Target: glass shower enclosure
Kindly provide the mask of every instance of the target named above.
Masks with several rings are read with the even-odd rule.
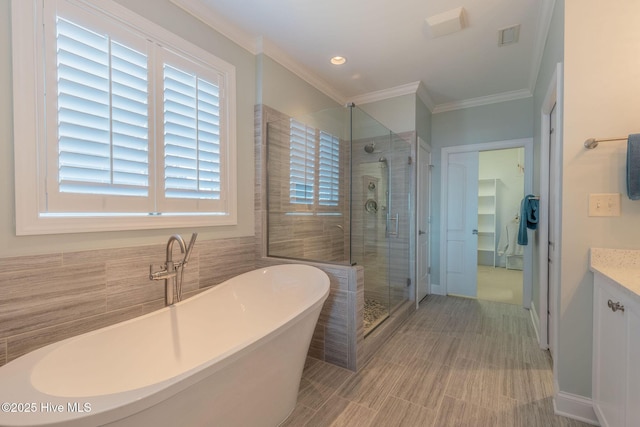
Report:
[[[365,296],[364,319],[365,335],[388,318],[395,309],[410,298],[411,236],[412,211],[411,202],[412,167],[411,162],[411,144],[385,127],[355,105],[321,111],[304,117],[288,118],[267,123],[267,256],[327,263],[364,266]]]

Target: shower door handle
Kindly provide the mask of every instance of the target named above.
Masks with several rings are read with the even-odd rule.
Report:
[[[395,213],[395,217],[391,217],[389,212],[387,215],[387,236],[396,236],[398,235],[399,223],[399,213]],[[389,223],[392,221],[396,221],[395,222],[394,232],[390,231],[391,228]]]

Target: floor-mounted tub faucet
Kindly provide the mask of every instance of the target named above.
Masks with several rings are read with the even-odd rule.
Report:
[[[187,248],[183,239],[180,235],[175,234],[170,237],[167,243],[166,252],[166,260],[164,265],[160,270],[154,271],[154,265],[150,264],[150,272],[149,276],[150,280],[165,280],[165,306],[169,306],[181,300],[182,294],[182,281],[184,268],[187,264],[197,237],[197,233],[193,233]],[[173,243],[178,242],[181,252],[185,255],[181,262],[174,262],[172,258],[173,252]]]

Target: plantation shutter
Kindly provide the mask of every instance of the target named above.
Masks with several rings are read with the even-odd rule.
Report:
[[[59,191],[63,193],[84,193],[98,195],[133,196],[147,197],[149,190],[149,153],[147,55],[111,40],[109,36],[96,33],[59,17],[57,21],[57,77],[58,179]]]
[[[316,158],[315,137],[315,130],[298,121],[291,119],[290,124],[290,202],[296,204],[314,204],[314,199],[315,159]]]
[[[236,224],[235,68],[211,54],[162,32],[160,40],[140,29],[147,24],[135,25],[117,18],[117,10],[102,14],[97,5],[65,0],[50,0],[43,4],[44,21],[42,42],[43,78],[36,89],[43,93],[42,110],[43,124],[40,144],[37,149],[37,200],[38,218],[84,218],[88,228],[103,229],[103,223],[90,224],[89,218],[109,218],[109,226],[114,228],[120,217],[122,225],[148,228],[177,223],[168,217],[191,217],[188,221],[211,225]],[[147,221],[137,221],[145,217],[152,218]],[[154,34],[155,28],[145,28]]]
[[[338,206],[339,198],[339,176],[340,170],[339,139],[331,134],[321,131],[319,142],[319,184],[318,197],[319,205],[324,206]]]
[[[220,96],[218,84],[202,79],[195,73],[164,64],[164,179],[165,197],[183,199],[202,199],[219,200],[221,196],[220,125]]]

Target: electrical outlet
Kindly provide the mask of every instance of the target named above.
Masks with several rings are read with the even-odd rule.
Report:
[[[615,216],[620,216],[621,193],[604,193],[602,194],[589,194],[589,205],[588,216],[592,217]]]

